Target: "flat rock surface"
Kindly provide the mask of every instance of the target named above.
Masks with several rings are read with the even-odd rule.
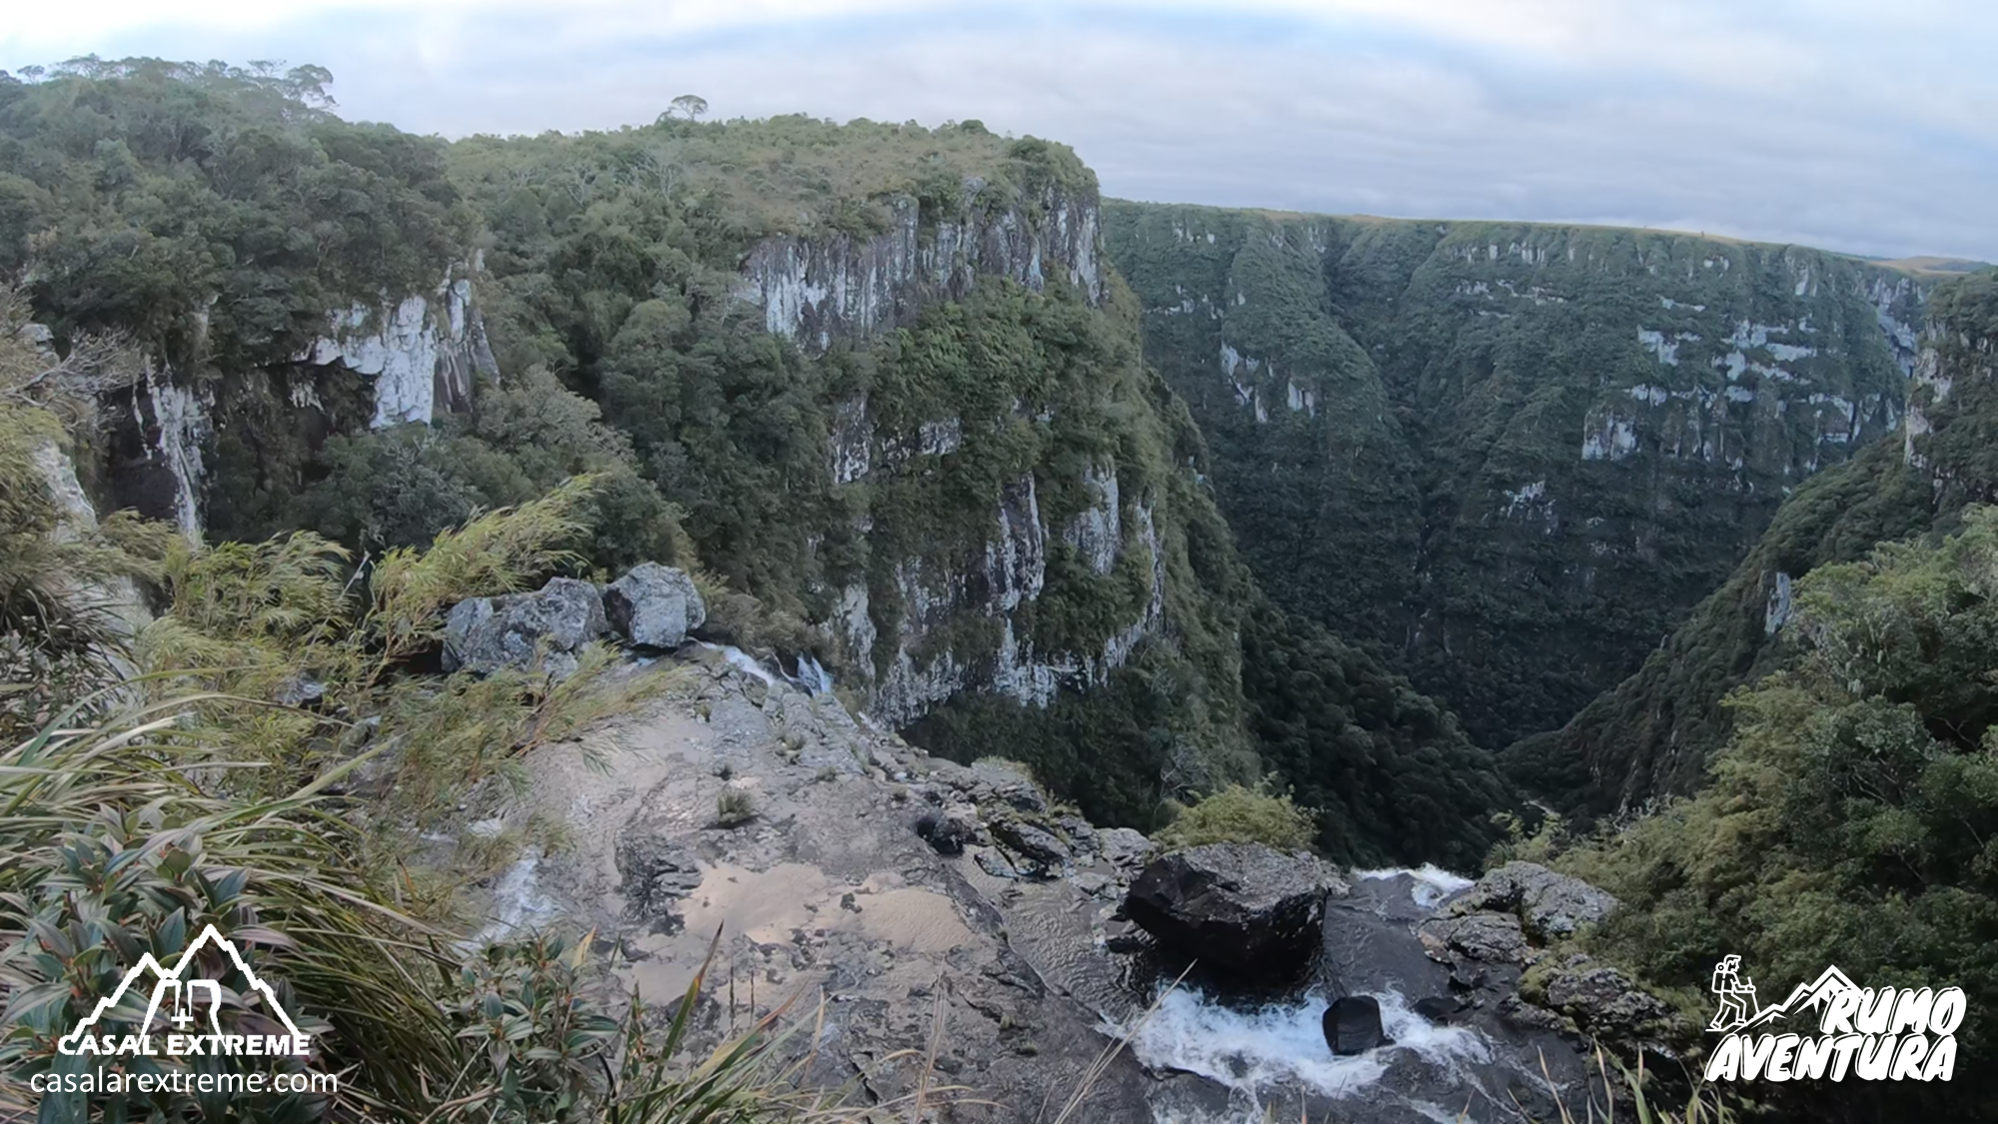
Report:
[[[923,1114],[938,1120],[1035,1120],[1055,1117],[1109,1041],[1099,1013],[1074,995],[1092,989],[1112,1001],[1095,947],[1115,906],[1066,881],[995,878],[975,861],[997,842],[972,843],[961,857],[940,856],[915,830],[916,819],[975,794],[1014,816],[1045,798],[1024,778],[951,766],[855,723],[838,701],[777,684],[752,703],[741,672],[720,661],[673,668],[648,706],[603,725],[578,742],[543,746],[527,757],[528,791],[503,813],[510,825],[555,824],[560,847],[527,852],[490,887],[490,937],[535,924],[597,930],[597,946],[647,1001],[664,1011],[689,986],[718,927],[722,936],[697,1025],[710,1043],[793,997],[809,1028],[825,1005],[814,1080],[833,1087],[853,1080],[857,1102],[884,1104],[916,1090],[937,1017],[943,1030]],[[1069,1119],[1100,1121],[1150,1120],[1142,1069],[1125,1053],[1097,1080]],[[1044,825],[1025,824],[1010,851],[1060,852],[1107,882],[1115,870]],[[717,827],[717,801],[726,787],[749,794],[756,816],[738,828]],[[884,758],[909,780],[903,784],[877,779]],[[909,1120],[907,1102],[883,1107],[886,1119]]]

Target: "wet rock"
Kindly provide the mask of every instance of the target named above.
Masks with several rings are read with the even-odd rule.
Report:
[[[1020,869],[1006,856],[995,849],[983,848],[974,853],[974,860],[980,868],[996,878],[1007,879],[1020,879],[1028,877],[1029,873]]]
[[[1569,936],[1582,927],[1598,924],[1619,906],[1616,897],[1581,880],[1530,862],[1514,861],[1488,873],[1451,905],[1456,913],[1493,911],[1519,914],[1529,934],[1544,942]]]
[[[1342,997],[1334,1001],[1322,1016],[1322,1028],[1328,1046],[1335,1056],[1356,1055],[1393,1042],[1384,1033],[1379,1003],[1375,997],[1360,995]]]
[[[1526,1001],[1515,994],[1500,998],[1497,1007],[1498,1014],[1514,1026],[1529,1030],[1557,1031],[1563,1029],[1565,1022],[1559,1014]]]
[[[1055,834],[1035,824],[1019,819],[1002,819],[991,825],[992,835],[1002,844],[1041,873],[1054,873],[1065,867],[1071,858],[1067,845]]]
[[[621,877],[619,889],[625,900],[627,916],[634,919],[658,918],[665,915],[670,905],[697,887],[702,879],[701,866],[695,854],[669,837],[658,827],[634,826],[619,835],[613,859]]]
[[[1516,964],[1525,960],[1528,944],[1519,919],[1513,915],[1485,912],[1432,919],[1423,923],[1418,932],[1424,944],[1438,960],[1448,962],[1459,956],[1490,964]]]
[[[609,629],[597,588],[582,580],[554,577],[539,591],[505,596],[467,599],[454,606],[446,615],[443,660],[445,671],[464,669],[486,675],[509,666],[529,666],[539,649],[564,655],[605,634]],[[561,668],[552,663],[545,670],[558,673]],[[563,663],[573,671],[573,657]]]
[[[1307,964],[1320,944],[1326,897],[1344,885],[1327,865],[1303,853],[1287,855],[1261,844],[1226,843],[1200,846],[1166,854],[1150,862],[1138,877],[1124,901],[1127,914],[1167,947],[1212,967],[1250,977],[1292,977]]]
[[[980,825],[969,806],[953,805],[934,812],[927,812],[917,818],[913,830],[941,855],[954,856],[962,854],[966,847],[977,839]]]
[[[1070,878],[1070,882],[1085,895],[1101,896],[1118,885],[1116,881],[1108,876],[1097,872],[1079,872]]]
[[[657,649],[674,649],[683,643],[690,632],[700,627],[706,619],[706,606],[692,579],[681,570],[652,562],[640,563],[603,590],[602,603],[609,625],[635,645]]]
[[[1416,1000],[1411,1009],[1431,1023],[1449,1023],[1461,1016],[1468,1008],[1461,1000],[1452,997],[1432,996]]]

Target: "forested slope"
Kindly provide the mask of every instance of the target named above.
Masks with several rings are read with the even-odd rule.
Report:
[[[1204,439],[1181,401],[1140,355],[1137,302],[1103,259],[1095,177],[1062,145],[994,136],[974,121],[938,129],[804,118],[702,123],[690,104],[650,125],[607,133],[444,142],[339,121],[311,67],[280,74],[143,61],[87,61],[0,85],[0,134],[19,171],[4,183],[10,252],[59,348],[85,330],[126,333],[144,359],[106,400],[108,422],[79,459],[101,502],[133,505],[207,538],[255,538],[301,526],[351,546],[361,566],[490,508],[535,497],[576,472],[595,474],[584,567],[602,575],[643,557],[699,568],[717,592],[715,634],[784,659],[815,654],[869,713],[951,752],[1022,756],[1101,821],[1150,825],[1180,801],[1279,766],[1320,805],[1326,845],[1351,858],[1477,860],[1504,792],[1490,761],[1443,713],[1365,655],[1288,630],[1268,610],[1213,501]],[[1243,675],[1247,646],[1279,647],[1307,679]]]
[[[1474,736],[1495,746],[1558,725],[1633,669],[1691,607],[1723,581],[1795,487],[1898,427],[1926,283],[1910,275],[1822,251],[1614,228],[1353,219],[1113,202],[1105,211],[1111,253],[1144,302],[1147,353],[1187,400],[1214,453],[1216,493],[1258,578],[1286,610],[1310,616],[1377,653],[1458,712]]]

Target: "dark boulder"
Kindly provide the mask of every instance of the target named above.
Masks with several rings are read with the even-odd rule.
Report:
[[[1125,900],[1125,912],[1164,946],[1209,967],[1249,977],[1278,978],[1293,977],[1308,964],[1321,943],[1325,901],[1331,893],[1346,893],[1347,887],[1327,865],[1304,853],[1287,855],[1261,844],[1227,843],[1201,846],[1165,854],[1149,863],[1134,882]]]
[[[965,806],[953,806],[934,812],[926,812],[917,818],[913,830],[940,855],[955,856],[962,854],[968,844],[975,842],[979,832],[979,823],[974,814]]]
[[[1335,1056],[1356,1055],[1394,1042],[1385,1035],[1378,1000],[1373,996],[1357,995],[1338,998],[1330,1005],[1322,1016],[1322,1027],[1326,1042]]]
[[[1461,1017],[1468,1008],[1459,998],[1441,996],[1430,996],[1418,1000],[1411,1006],[1416,1014],[1433,1023],[1449,1023]]]
[[[1065,868],[1071,860],[1069,848],[1060,837],[1045,828],[1022,819],[1006,818],[995,821],[991,826],[993,836],[1024,863],[1015,866],[1026,866],[1041,874],[1055,874]]]

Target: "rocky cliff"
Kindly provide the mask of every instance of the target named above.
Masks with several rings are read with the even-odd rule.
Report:
[[[1561,982],[1607,971],[1570,957],[1542,996],[1521,997],[1523,969],[1553,959],[1535,946],[1599,920],[1614,900],[1527,864],[1479,887],[1437,871],[1365,871],[1326,879],[1302,939],[1306,973],[1281,991],[1239,994],[1199,973],[1173,986],[1186,961],[1125,918],[1124,898],[1155,850],[1138,832],[1091,826],[1010,763],[952,764],[858,721],[831,695],[812,695],[742,658],[687,649],[642,673],[659,678],[643,707],[527,757],[528,786],[489,785],[473,798],[471,840],[558,834],[561,848],[531,847],[479,889],[492,939],[547,926],[591,932],[629,990],[663,1009],[682,996],[721,930],[694,1030],[697,1045],[738,1033],[785,1004],[810,1032],[782,1049],[811,1063],[805,1080],[881,1107],[918,1095],[940,1120],[1226,1120],[1268,1109],[1320,1119],[1418,1119],[1433,1105],[1464,1107],[1479,1120],[1543,1120],[1601,1098],[1581,1047],[1587,1035],[1647,1033],[1657,1003],[1622,984],[1576,997]],[[1378,996],[1389,1042],[1334,1058],[1318,1026],[1334,995]],[[1202,910],[1249,889],[1227,884],[1184,906]],[[1604,1017],[1620,1002],[1640,1018],[1612,1028]],[[1472,929],[1510,934],[1509,945],[1467,940]]]
[[[993,478],[982,472],[992,442],[1053,433],[1077,415],[1115,403],[1141,417],[1155,408],[1142,397],[1143,376],[1114,354],[1093,384],[1030,382],[1021,370],[970,356],[979,385],[881,386],[837,397],[829,405],[827,484],[843,492],[925,500],[926,478],[976,474],[997,487],[961,492],[949,502],[985,507],[983,524],[963,509],[940,521],[913,503],[858,517],[857,531],[869,544],[899,542],[916,547],[908,556],[881,558],[833,589],[831,612],[820,623],[837,664],[868,697],[868,713],[889,726],[904,726],[965,691],[989,691],[1027,705],[1046,708],[1060,690],[1101,685],[1162,622],[1168,577],[1167,546],[1159,534],[1159,510],[1170,466],[1132,432],[1099,456],[1057,458],[1054,442]],[[888,201],[889,231],[862,240],[842,233],[768,236],[747,251],[736,296],[758,307],[767,330],[810,352],[879,348],[893,329],[960,347],[1045,301],[1069,306],[1060,314],[1085,331],[1105,332],[1093,310],[1106,301],[1094,177],[1066,168],[1068,180],[1026,190],[967,176],[957,207],[941,211],[907,195]],[[1028,620],[1050,585],[1050,555],[1056,555],[1053,598],[1089,599],[1103,594],[1091,586],[1119,582],[1112,597],[1126,607],[1082,643],[1054,644],[1029,632]],[[993,311],[982,323],[939,324],[942,304],[972,302]],[[1031,297],[996,296],[1009,283]]]
[[[1474,734],[1495,744],[1557,725],[1623,674],[1731,570],[1789,494],[1812,475],[1900,428],[1927,282],[1831,253],[1659,232],[1576,227],[1345,219],[1118,203],[1106,211],[1112,256],[1144,302],[1147,353],[1188,401],[1214,453],[1216,494],[1258,578],[1281,604],[1370,645],[1456,709]]]
[[[1708,756],[1726,739],[1730,723],[1721,702],[1730,690],[1774,669],[1783,656],[1792,582],[1817,566],[1862,558],[1877,543],[1950,528],[1965,504],[1990,502],[1998,493],[1998,465],[1987,436],[1998,409],[1992,359],[1998,338],[1998,282],[1988,272],[1936,285],[1915,356],[1900,430],[1799,488],[1786,500],[1742,562],[1648,657],[1634,674],[1594,700],[1561,729],[1522,740],[1504,753],[1512,773],[1585,809],[1606,810],[1638,804],[1660,793],[1686,793],[1703,783]]]
[[[156,355],[145,357],[145,374],[118,400],[109,438],[108,476],[113,503],[158,518],[171,518],[184,533],[199,537],[217,513],[222,531],[255,533],[266,512],[244,512],[246,491],[264,494],[263,509],[303,488],[310,460],[329,435],[412,422],[429,423],[447,412],[469,410],[478,378],[498,375],[473,291],[473,268],[446,276],[436,290],[326,312],[323,331],[293,355],[271,355],[250,363],[200,363],[191,370],[178,369]],[[224,496],[214,495],[219,476]]]

